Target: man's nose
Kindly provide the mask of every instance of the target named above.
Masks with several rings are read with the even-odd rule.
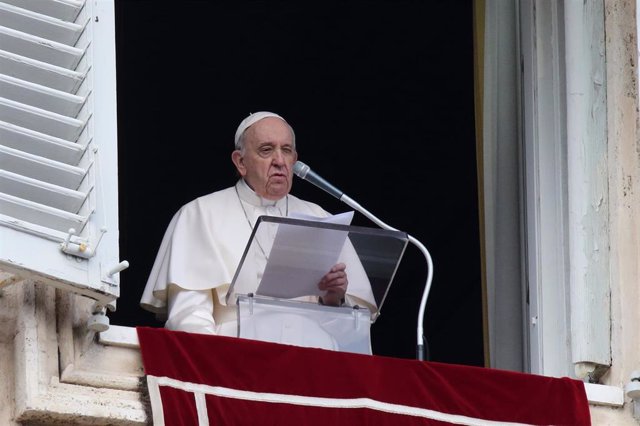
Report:
[[[278,149],[274,150],[272,159],[275,164],[283,164],[284,162],[284,154],[281,149]]]

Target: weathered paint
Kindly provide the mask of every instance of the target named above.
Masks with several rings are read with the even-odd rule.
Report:
[[[608,177],[606,97],[606,58],[604,52],[604,6],[602,1],[571,1],[565,1],[566,77],[567,103],[567,148],[568,170],[570,282],[572,351],[572,362],[609,366],[611,362],[610,342],[609,232],[608,213],[609,198],[607,181]],[[600,375],[605,369],[596,368]]]

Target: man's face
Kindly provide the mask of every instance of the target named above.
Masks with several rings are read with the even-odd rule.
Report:
[[[273,117],[267,117],[255,123],[246,130],[244,136],[245,147],[244,152],[234,151],[232,157],[234,163],[240,174],[254,191],[261,197],[272,200],[280,199],[289,193],[292,183],[292,175],[293,165],[297,159],[297,154],[293,146],[292,134],[287,124],[279,118]]]

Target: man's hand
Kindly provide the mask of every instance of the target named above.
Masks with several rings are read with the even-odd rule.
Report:
[[[335,264],[328,273],[323,276],[318,285],[318,288],[323,291],[326,291],[325,295],[320,298],[321,303],[325,305],[335,306],[339,306],[343,303],[347,288],[348,282],[346,271],[346,265],[343,263]]]

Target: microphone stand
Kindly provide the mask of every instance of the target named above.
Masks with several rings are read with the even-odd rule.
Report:
[[[383,222],[350,197],[315,173],[311,171],[310,167],[301,161],[296,161],[293,167],[293,173],[301,179],[306,180],[340,200],[365,216],[383,229],[394,231],[398,231],[397,229],[390,226]],[[426,259],[428,266],[428,273],[421,301],[418,315],[417,334],[417,344],[416,355],[418,360],[425,361],[425,349],[423,325],[426,305],[431,286],[433,274],[433,263],[430,255],[425,246],[413,237],[407,234],[408,240],[418,248],[422,252]]]
[[[418,248],[424,255],[428,265],[428,273],[419,309],[417,328],[417,342],[416,355],[418,360],[425,361],[425,350],[423,324],[427,300],[430,291],[433,275],[433,263],[429,252],[423,244],[415,238],[408,234],[408,240]],[[338,199],[351,207],[365,216],[380,227],[387,230],[398,231],[397,229],[390,226],[383,222],[343,192]]]

